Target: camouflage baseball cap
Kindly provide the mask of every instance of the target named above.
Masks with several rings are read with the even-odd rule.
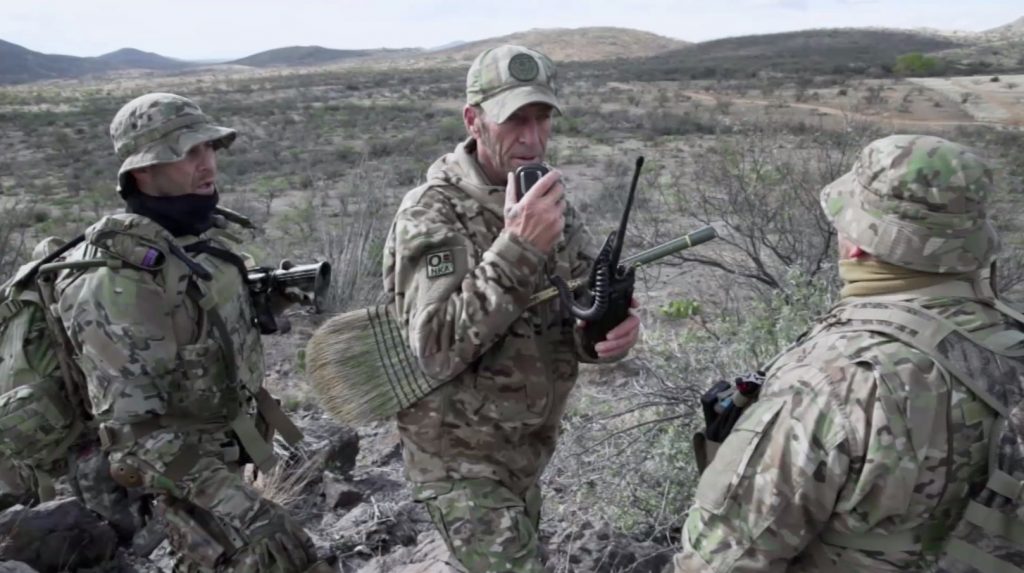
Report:
[[[821,203],[828,218],[843,236],[872,255],[886,262],[919,271],[937,273],[957,273],[970,272],[986,266],[999,249],[999,239],[986,214],[986,202],[993,190],[992,173],[987,165],[967,147],[937,137],[917,135],[893,135],[873,142],[863,149],[851,171],[826,187],[821,194]]]
[[[119,177],[131,170],[157,164],[174,162],[183,159],[191,148],[198,144],[213,141],[217,149],[229,147],[236,137],[236,130],[214,125],[195,103],[186,98],[171,93],[150,93],[136,98],[125,105],[118,111],[110,125],[110,133],[117,155],[123,162],[118,173]]]
[[[546,103],[561,113],[560,104],[555,92],[554,83],[556,75],[554,64],[548,57],[536,51],[516,45],[504,45],[484,51],[474,60],[467,75],[467,104],[481,106],[486,114],[501,124],[520,107],[533,103]]]

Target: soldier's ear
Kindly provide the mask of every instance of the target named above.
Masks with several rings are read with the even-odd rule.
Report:
[[[481,125],[481,117],[480,110],[476,107],[468,104],[464,107],[463,114],[464,124],[468,135],[474,139],[478,139]]]
[[[150,166],[134,169],[129,172],[129,175],[134,178],[135,186],[140,189],[148,188],[151,177],[152,172]]]

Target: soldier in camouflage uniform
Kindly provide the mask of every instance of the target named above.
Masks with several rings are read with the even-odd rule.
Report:
[[[744,413],[701,478],[683,533],[683,550],[675,559],[676,572],[805,571],[916,571],[930,569],[964,510],[971,492],[984,482],[994,411],[969,388],[983,370],[967,365],[965,381],[952,376],[932,355],[890,336],[850,323],[851,309],[874,309],[874,319],[892,320],[892,305],[924,309],[992,346],[1020,346],[1024,331],[986,301],[996,300],[989,271],[999,242],[984,209],[992,188],[992,173],[982,160],[965,147],[936,137],[897,134],[868,144],[851,171],[822,190],[821,205],[839,233],[840,275],[844,282],[841,301],[800,340],[772,363],[758,402]]]
[[[593,260],[589,235],[575,209],[565,201],[557,170],[547,174],[516,204],[512,171],[519,165],[543,160],[553,114],[561,108],[553,87],[555,68],[545,55],[519,46],[503,46],[483,52],[468,72],[464,122],[470,137],[430,167],[426,184],[406,194],[389,233],[384,255],[384,286],[393,297],[412,350],[426,375],[449,382],[397,416],[408,476],[417,500],[423,502],[456,559],[470,572],[543,572],[538,535],[541,499],[537,482],[555,448],[560,418],[577,375],[579,361],[609,361],[623,357],[637,340],[639,320],[631,315],[589,353],[579,343],[577,326],[558,301],[527,308],[531,294],[549,285],[546,276],[553,272],[566,279],[587,276]]]
[[[133,99],[116,114],[110,129],[116,153],[123,162],[119,172],[119,192],[127,204],[126,213],[105,217],[87,230],[85,242],[70,252],[68,260],[108,260],[104,266],[62,272],[57,283],[60,316],[69,336],[75,360],[84,373],[91,406],[112,479],[125,488],[159,495],[171,545],[179,557],[176,571],[295,572],[331,569],[317,559],[311,540],[280,506],[266,499],[242,478],[240,467],[248,461],[267,471],[275,462],[265,426],[273,426],[295,438],[295,431],[263,388],[263,350],[244,276],[246,266],[229,223],[245,222],[239,215],[217,209],[216,151],[232,144],[236,131],[214,125],[191,100],[172,94],[152,93]]]

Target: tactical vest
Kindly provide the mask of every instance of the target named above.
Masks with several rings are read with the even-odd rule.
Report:
[[[107,450],[129,445],[155,431],[162,429],[211,432],[229,431],[234,433],[248,458],[224,461],[253,462],[262,471],[268,471],[277,462],[269,441],[275,429],[290,443],[297,443],[303,437],[263,386],[263,349],[250,298],[247,294],[245,263],[232,249],[239,240],[223,227],[211,229],[202,240],[181,246],[165,231],[138,215],[123,214],[106,217],[88,229],[84,247],[73,252],[64,264],[70,268],[59,278],[59,288],[65,288],[90,270],[74,269],[77,261],[105,259],[109,268],[129,267],[149,273],[163,289],[162,309],[175,309],[187,298],[197,310],[198,340],[178,347],[175,375],[151,380],[152,388],[143,390],[166,397],[164,414],[130,424],[104,423],[97,429],[102,447]],[[173,481],[191,469],[198,460],[198,452],[186,448],[172,464],[167,477]]]
[[[926,296],[947,296],[968,298],[991,307],[1000,313],[1008,324],[1017,323],[1018,329],[1007,329],[983,339],[925,308],[897,295],[845,302],[832,309],[821,328],[831,333],[869,331],[883,334],[921,351],[973,392],[998,415],[990,440],[987,484],[968,503],[966,510],[954,530],[944,541],[935,571],[954,573],[1024,573],[1024,406],[1024,316],[995,298],[979,278],[973,288],[967,283],[947,283],[932,287]],[[853,534],[824,531],[819,538],[827,544],[858,550],[890,552],[919,550],[936,533],[925,526],[909,531],[881,534]]]

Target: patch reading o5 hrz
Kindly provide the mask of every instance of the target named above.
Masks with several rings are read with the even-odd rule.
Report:
[[[429,254],[427,257],[427,278],[435,278],[455,273],[453,256],[451,250],[446,250]]]

